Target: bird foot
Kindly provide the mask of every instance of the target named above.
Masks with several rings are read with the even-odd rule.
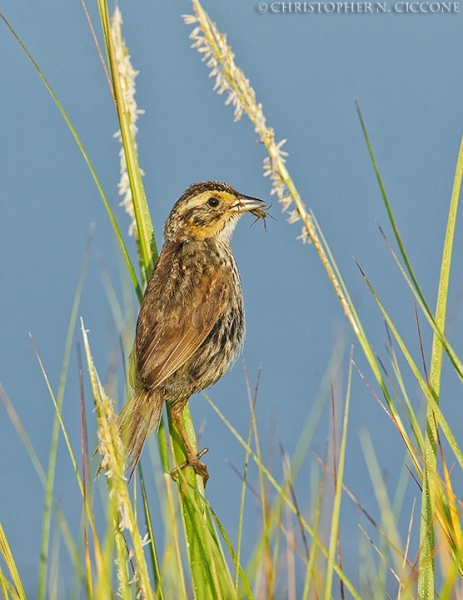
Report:
[[[210,450],[206,447],[197,454],[196,455],[188,456],[187,460],[170,471],[170,475],[175,482],[177,479],[178,472],[189,466],[190,466],[194,469],[196,473],[202,477],[204,487],[206,487],[207,482],[209,478],[208,470],[206,465],[199,460]]]

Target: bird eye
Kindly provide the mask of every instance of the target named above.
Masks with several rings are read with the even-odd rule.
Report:
[[[210,197],[207,202],[210,207],[217,207],[219,203],[219,200],[215,197]]]

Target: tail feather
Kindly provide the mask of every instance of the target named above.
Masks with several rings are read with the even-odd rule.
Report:
[[[133,395],[120,412],[117,418],[117,423],[119,430],[120,437],[125,449],[127,461],[127,468],[131,469],[130,478],[131,478],[140,458],[145,443],[147,438],[159,425],[161,417],[164,398],[158,390],[146,390],[142,388],[134,389]]]

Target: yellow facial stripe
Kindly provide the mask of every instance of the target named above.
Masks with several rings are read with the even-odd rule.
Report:
[[[224,204],[224,208],[235,203],[237,201],[237,197],[227,192],[217,191],[204,192],[194,197],[190,200],[185,208],[188,209],[201,206],[206,204],[210,197],[214,197],[218,198]]]

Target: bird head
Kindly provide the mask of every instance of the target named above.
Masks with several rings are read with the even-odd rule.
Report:
[[[245,212],[251,212],[261,218],[265,213],[265,206],[264,201],[241,194],[226,183],[210,181],[191,185],[183,194],[175,204],[165,224],[164,235],[167,241],[203,240],[214,237],[225,241],[229,239],[240,216]]]

